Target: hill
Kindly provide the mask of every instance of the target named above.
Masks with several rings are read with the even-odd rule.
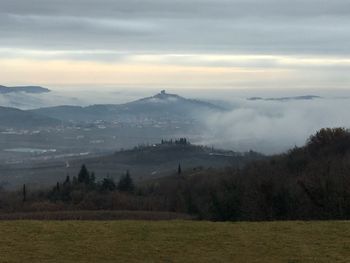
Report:
[[[3,93],[15,93],[19,92],[30,93],[35,93],[37,94],[42,93],[46,93],[51,91],[49,89],[38,86],[21,86],[9,87],[0,85],[0,94]]]
[[[283,154],[265,157],[252,153],[243,155],[232,152],[218,151],[204,147],[189,145],[183,138],[173,143],[164,140],[162,144],[136,148],[132,150],[118,152],[109,156],[76,160],[69,163],[68,170],[62,170],[62,166],[45,163],[38,165],[31,164],[27,167],[8,168],[0,171],[1,176],[17,180],[30,180],[35,183],[62,178],[56,183],[52,183],[52,188],[45,191],[33,191],[24,204],[20,202],[23,192],[9,193],[2,192],[2,212],[14,211],[18,212],[35,211],[39,206],[41,211],[68,210],[112,210],[165,211],[191,215],[196,218],[218,221],[258,221],[281,220],[344,220],[350,218],[350,176],[350,131],[342,128],[328,128],[319,131],[310,137],[305,146],[293,149]],[[89,170],[80,167],[84,162]],[[70,171],[64,179],[63,171]],[[129,175],[136,180],[134,185]],[[124,173],[129,168],[131,173]],[[6,174],[9,170],[14,174]],[[33,180],[33,174],[37,181]]]
[[[310,100],[321,99],[322,97],[314,95],[304,95],[302,96],[284,97],[271,98],[253,97],[248,98],[247,100],[256,101],[262,100],[263,101],[278,101],[283,102],[287,101],[300,100]]]
[[[203,218],[218,220],[286,220],[337,219],[350,219],[350,131],[341,128],[323,129],[311,136],[304,147],[294,148],[284,154],[271,156],[262,160],[251,162],[241,169],[202,171],[198,173],[189,173],[185,178],[171,177],[149,183],[144,189],[151,189],[152,195],[171,198],[178,208],[177,212],[186,212],[196,214]]]
[[[31,162],[22,164],[10,164],[0,166],[1,180],[9,183],[12,188],[24,183],[47,186],[63,180],[67,174],[73,176],[77,175],[82,165],[85,163],[89,170],[94,172],[98,179],[108,176],[117,180],[129,170],[135,180],[140,181],[152,179],[176,174],[179,163],[183,170],[190,170],[195,169],[198,171],[209,168],[222,168],[228,166],[232,166],[241,167],[250,161],[263,158],[261,155],[252,152],[250,153],[242,154],[230,151],[219,150],[206,147],[188,144],[184,145],[163,143],[147,146],[134,147],[134,149],[115,152],[114,154],[96,157],[73,159],[71,158],[57,159],[46,161]]]
[[[60,125],[61,121],[55,120],[55,119],[40,115],[31,112],[20,110],[15,108],[1,107],[0,105],[0,128],[20,128],[27,129],[52,126]]]
[[[123,104],[109,104],[93,105],[85,107],[73,106],[62,106],[36,109],[31,111],[35,113],[62,120],[85,121],[94,121],[98,120],[113,121],[130,121],[150,119],[155,120],[181,120],[194,118],[198,114],[202,114],[208,112],[224,111],[225,109],[210,103],[198,100],[188,99],[182,97],[174,94],[169,94],[164,91],[154,96],[141,99],[131,102]]]

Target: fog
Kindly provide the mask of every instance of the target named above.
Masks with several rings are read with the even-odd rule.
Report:
[[[245,151],[252,150],[270,154],[283,152],[295,146],[302,146],[311,134],[324,127],[350,127],[350,120],[349,116],[350,106],[350,100],[347,98],[322,98],[313,100],[271,101],[249,101],[242,99],[235,100],[234,104],[234,109],[227,113],[214,114],[203,118],[206,125],[206,129],[203,143],[211,144],[217,147],[233,149],[239,151]]]
[[[85,106],[96,104],[118,104],[132,101],[145,96],[149,96],[155,94],[157,90],[142,90],[124,89],[122,88],[113,90],[107,89],[102,90],[94,87],[88,87],[78,91],[73,88],[60,89],[56,90],[54,89],[49,93],[34,94],[17,92],[19,93],[14,93],[0,94],[0,106],[18,108],[24,110],[64,105]]]
[[[196,143],[240,151],[254,150],[267,154],[280,153],[292,147],[303,145],[309,136],[322,127],[350,127],[350,91],[329,89],[325,90],[308,89],[304,90],[260,90],[256,89],[244,90],[237,89],[233,90],[218,90],[214,93],[213,89],[207,90],[192,88],[194,89],[183,89],[169,90],[168,93],[176,93],[184,97],[205,100],[225,107],[228,111],[197,117],[205,126]],[[51,93],[37,94],[14,93],[0,95],[0,105],[25,109],[63,105],[74,105],[85,106],[93,104],[117,104],[131,101],[156,94],[160,90],[149,88],[101,88],[92,87],[83,89],[53,89]],[[313,94],[321,97],[311,100],[285,100],[281,101],[261,100],[248,100],[247,98],[258,96],[264,98],[275,98],[306,95]]]

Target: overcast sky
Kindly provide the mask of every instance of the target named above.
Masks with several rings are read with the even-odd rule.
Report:
[[[129,0],[125,1],[115,0],[0,0],[0,85],[39,84],[51,87],[95,85],[148,87],[153,86],[172,87],[249,88],[348,88],[350,80],[350,1],[346,0],[195,0]]]

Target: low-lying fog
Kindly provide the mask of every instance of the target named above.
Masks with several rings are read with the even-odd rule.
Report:
[[[350,119],[349,115],[350,105],[350,99],[342,99],[324,98],[322,99],[307,100],[275,101],[249,101],[242,99],[237,99],[234,103],[234,109],[227,113],[218,114],[214,114],[205,118],[207,130],[207,143],[226,148],[228,147],[245,151],[251,149],[266,153],[274,153],[284,151],[294,146],[299,146],[303,145],[308,137],[316,131],[324,127],[350,127]]]
[[[271,90],[221,90],[217,91],[197,89],[174,89],[167,91],[188,98],[194,98],[209,101],[226,107],[229,111],[199,117],[204,123],[206,128],[203,132],[203,144],[240,151],[254,150],[269,154],[284,151],[291,147],[303,145],[309,136],[322,127],[350,127],[350,90],[311,90],[285,90],[281,91]],[[28,109],[51,106],[66,105],[117,104],[127,102],[156,94],[160,90],[154,89],[111,89],[102,90],[91,88],[83,90],[73,91],[68,89],[62,90],[54,90],[50,93],[40,94],[6,94],[0,95],[0,105]],[[322,97],[309,100],[285,100],[281,101],[261,100],[246,100],[251,97],[274,98],[298,96],[313,95]]]

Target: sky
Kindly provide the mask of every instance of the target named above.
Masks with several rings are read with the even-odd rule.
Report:
[[[0,85],[41,85],[51,87],[150,87],[228,89],[315,89],[348,88],[350,81],[350,1],[346,0],[147,0],[73,0],[0,0]]]

